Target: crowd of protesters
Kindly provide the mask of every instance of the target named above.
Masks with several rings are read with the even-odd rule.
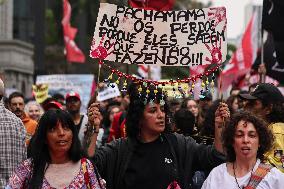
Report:
[[[97,102],[95,97],[91,97],[86,114],[81,112],[81,97],[75,90],[63,95],[57,93],[40,104],[33,99],[27,101],[23,94],[17,91],[5,97],[4,84],[0,78],[0,188],[87,188],[128,189],[132,188],[175,189],[188,189],[213,188],[241,188],[252,187],[257,189],[262,188],[284,189],[284,98],[278,88],[271,84],[264,83],[252,86],[251,92],[233,89],[230,97],[222,101],[218,99],[214,100],[210,91],[200,95],[198,100],[189,97],[182,99],[168,98],[162,90],[151,85],[146,87],[136,83],[130,84],[128,94],[101,102]],[[259,176],[259,168],[266,174]],[[258,176],[259,181],[252,180]]]

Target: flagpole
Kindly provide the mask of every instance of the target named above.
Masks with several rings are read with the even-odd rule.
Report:
[[[219,70],[220,70],[219,79],[219,83],[220,81],[219,86],[219,92],[220,90],[219,94],[219,98],[222,103],[223,103],[223,97],[222,86],[223,88],[222,74],[221,73],[222,71],[221,64]],[[225,128],[225,119],[223,116],[222,121],[222,128]]]
[[[261,64],[263,65],[259,65],[259,67],[258,71],[261,71],[261,73],[259,73],[260,75],[259,83],[265,83],[266,70],[264,60],[264,35],[267,34],[265,30],[263,28],[262,30],[262,25],[260,25],[260,31],[262,31],[261,34]],[[263,12],[263,6],[261,6],[261,12]]]
[[[94,129],[95,131],[95,126],[94,126],[87,124],[87,127],[85,135],[85,141],[84,139],[85,145],[89,146],[91,141],[91,138],[93,134]],[[99,90],[100,77],[102,64],[103,63],[101,59],[99,59],[99,65],[98,69],[97,82],[94,94],[91,99],[95,99],[95,102],[97,102],[97,98]]]
[[[65,74],[68,74],[68,66],[70,62],[67,60],[67,55],[66,57],[66,63],[67,63],[65,67]]]
[[[259,79],[259,83],[265,83],[265,71],[266,73],[265,69],[264,56],[264,38],[265,30],[262,30],[261,35],[261,63],[258,68],[258,72],[260,77]]]
[[[222,103],[223,101],[223,96],[222,87],[223,87],[222,84],[223,86],[222,81],[223,83],[222,79],[222,75],[221,71],[222,73],[222,68],[220,67],[219,82],[219,98],[221,101]]]
[[[94,96],[95,94],[95,98],[97,98],[99,89],[100,77],[102,64],[102,60],[99,60],[98,74],[97,79],[97,86],[95,92]]]

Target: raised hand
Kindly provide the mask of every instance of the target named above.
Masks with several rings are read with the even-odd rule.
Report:
[[[94,126],[93,127],[94,132],[98,132],[100,125],[100,124],[102,120],[102,116],[99,110],[99,103],[93,103],[93,105],[92,103],[88,109],[87,113],[88,117],[88,122],[90,126]]]
[[[227,104],[222,102],[221,102],[218,108],[215,113],[215,127],[220,128],[224,127],[223,126],[225,121],[227,121],[230,117],[230,112]]]

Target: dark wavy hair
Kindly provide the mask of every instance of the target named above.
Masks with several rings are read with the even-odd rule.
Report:
[[[272,106],[272,110],[271,111],[266,117],[266,119],[269,123],[284,122],[284,107],[282,103],[280,102],[275,102],[273,103],[269,102],[269,99],[258,99],[263,103],[261,104],[265,107],[271,106],[270,105]]]
[[[156,86],[148,84],[148,87],[146,87],[141,83],[142,84],[137,83],[133,83],[129,86],[128,93],[130,97],[130,102],[127,115],[126,118],[126,132],[128,137],[132,138],[136,138],[139,134],[140,130],[139,125],[140,120],[143,119],[143,113],[145,109],[146,104],[150,102],[159,103],[163,100],[165,102],[164,107],[166,120],[165,121],[165,128],[164,132],[169,132],[171,131],[170,127],[171,117],[169,112],[169,108],[167,102],[167,97],[165,93],[163,92],[161,88],[156,88]],[[140,90],[142,89],[143,90],[139,92],[139,88]],[[145,91],[149,90],[148,93]]]
[[[181,108],[175,112],[174,117],[175,124],[178,130],[177,132],[182,134],[186,136],[190,136],[194,134],[194,129],[195,119],[194,115],[190,111],[185,108]]]
[[[181,104],[181,108],[183,108],[187,109],[187,107],[188,101],[192,100],[196,102],[197,105],[197,102],[193,99],[195,98],[189,97],[188,97],[184,99]]]
[[[214,139],[215,133],[215,126],[214,128],[215,122],[215,113],[219,106],[221,101],[220,99],[216,99],[209,108],[205,115],[204,120],[201,126],[200,133],[201,136],[213,137]]]
[[[24,95],[20,92],[16,91],[12,93],[11,93],[8,98],[9,99],[9,103],[11,104],[11,100],[16,97],[20,97],[24,100],[25,100]]]
[[[264,158],[264,153],[265,153],[270,150],[272,146],[274,141],[274,137],[271,131],[267,126],[267,123],[263,121],[263,120],[249,112],[243,111],[242,112],[238,112],[234,114],[228,125],[224,130],[222,137],[224,146],[226,151],[227,159],[230,163],[236,160],[236,155],[233,147],[235,135],[236,128],[238,124],[241,120],[252,123],[254,126],[258,134],[259,140],[259,145],[260,145],[257,152],[257,158],[261,159],[262,161]]]
[[[79,161],[83,156],[80,143],[78,136],[78,132],[71,117],[69,113],[60,109],[54,110],[49,110],[43,114],[40,120],[36,131],[33,137],[29,146],[30,156],[32,160],[32,176],[29,182],[29,189],[38,189],[42,187],[43,179],[46,170],[48,166],[51,162],[51,159],[46,141],[47,139],[47,132],[52,128],[56,126],[59,121],[63,126],[70,128],[73,134],[72,142],[71,147],[68,153],[70,159],[74,162]]]

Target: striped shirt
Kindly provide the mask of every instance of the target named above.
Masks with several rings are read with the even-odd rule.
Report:
[[[26,159],[26,144],[25,146],[26,131],[21,119],[4,107],[3,103],[0,99],[0,188],[4,188],[8,183],[9,178],[12,174],[15,169],[22,161]]]

